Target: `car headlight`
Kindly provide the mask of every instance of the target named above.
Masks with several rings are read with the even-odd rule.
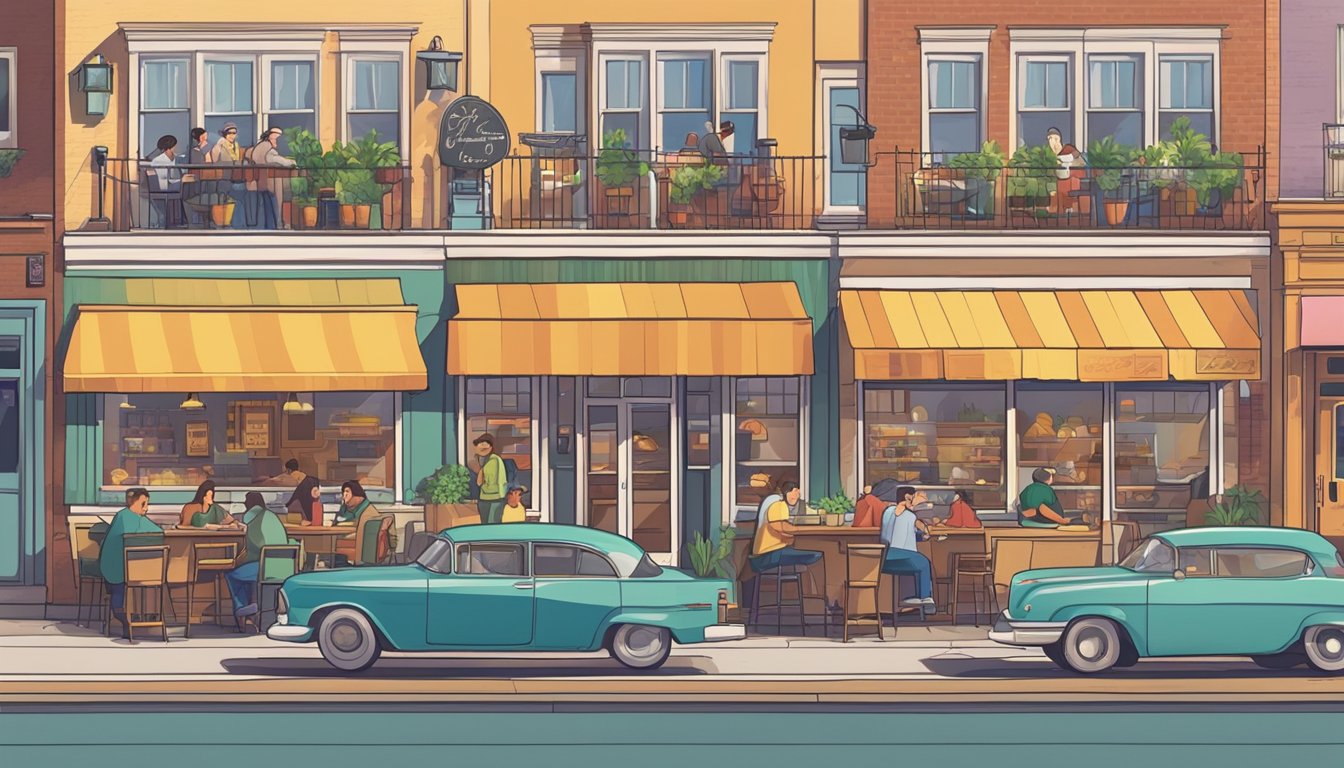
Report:
[[[289,612],[289,603],[283,587],[278,591],[277,604],[277,621],[282,624],[287,623],[287,615]]]

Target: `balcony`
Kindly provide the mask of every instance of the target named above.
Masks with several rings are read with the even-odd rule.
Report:
[[[1324,198],[1344,198],[1344,125],[1338,124],[1324,124],[1323,151],[1325,168],[1324,177]]]
[[[869,208],[869,228],[944,230],[1213,230],[1246,231],[1264,229],[1264,150],[1247,155],[1220,153],[1200,166],[1162,163],[1063,165],[1051,154],[1047,162],[997,164],[977,163],[978,153],[953,157],[950,163],[935,163],[929,153],[895,151],[879,154],[877,166],[870,173],[870,184],[894,184],[894,211]]]

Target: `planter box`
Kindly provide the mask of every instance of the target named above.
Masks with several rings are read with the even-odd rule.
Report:
[[[428,503],[425,507],[425,530],[431,534],[435,534],[442,530],[462,525],[475,524],[480,522],[478,507],[474,502],[456,504],[438,504]]]

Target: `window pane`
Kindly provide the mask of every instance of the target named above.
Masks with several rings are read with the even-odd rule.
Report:
[[[1060,129],[1064,143],[1076,143],[1072,132],[1074,123],[1072,110],[1055,111],[1018,112],[1019,139],[1028,145],[1045,145],[1047,138],[1047,131],[1051,128]]]
[[[757,378],[756,383],[765,385],[753,392],[750,387],[744,391],[739,384],[734,411],[737,423],[735,430],[736,462],[736,498],[738,505],[755,508],[769,495],[777,492],[781,484],[787,481],[800,482],[799,468],[800,448],[800,419],[797,407],[788,408],[783,397],[756,394],[766,389],[771,380]],[[771,409],[772,398],[777,406]]]
[[[1046,73],[1044,63],[1027,62],[1025,68],[1025,74],[1022,101],[1023,108],[1043,108],[1046,103],[1045,91],[1046,87]]]
[[[205,84],[206,90],[205,107],[206,113],[239,113],[251,111],[254,107],[253,102],[253,64],[249,62],[223,62],[206,60],[205,65]]]
[[[1186,90],[1185,107],[1192,109],[1212,109],[1212,72],[1211,61],[1187,62],[1185,84]]]
[[[576,111],[576,75],[572,73],[544,73],[542,77],[543,99],[543,114],[542,131],[573,132],[577,130]]]
[[[1115,455],[1116,506],[1121,509],[1148,512],[1172,511],[1168,518],[1174,524],[1183,524],[1186,507],[1194,497],[1207,495],[1209,464],[1209,393],[1207,388],[1151,388],[1116,386]]]
[[[580,576],[597,577],[616,577],[617,575],[611,563],[602,556],[586,550],[579,550],[579,568],[578,572]]]
[[[668,108],[681,108],[689,106],[687,99],[687,74],[686,67],[689,62],[678,60],[664,62],[663,67],[664,76],[663,89],[663,107]]]
[[[979,62],[963,61],[931,61],[929,65],[931,109],[976,109],[978,104],[979,90]]]
[[[500,392],[506,382],[514,387],[514,393],[507,396],[486,396],[483,409],[477,409],[469,397],[466,414],[466,429],[463,440],[462,455],[470,457],[467,464],[474,474],[479,467],[470,443],[485,432],[493,435],[495,452],[502,458],[510,460],[516,465],[517,471],[514,481],[527,489],[523,498],[524,506],[530,506],[533,479],[531,379],[526,377],[512,378],[490,377],[484,379],[487,393],[493,387]],[[512,398],[506,404],[505,397]]]
[[[1216,576],[1224,578],[1283,578],[1303,575],[1307,570],[1308,562],[1305,554],[1289,550],[1242,548],[1220,548],[1215,551],[1216,561]]]
[[[604,114],[602,129],[603,135],[616,130],[623,130],[627,138],[627,147],[638,149],[643,149],[642,135],[639,128],[640,124],[640,116],[636,113],[627,113],[612,113]]]
[[[1017,413],[1019,446],[1018,487],[1024,488],[1033,481],[1032,473],[1042,468],[1054,471],[1054,488],[1067,514],[1085,512],[1100,513],[1104,465],[1103,446],[1103,391],[1100,385],[1053,385],[1022,382],[1017,391]]]
[[[626,102],[627,107],[635,109],[643,108],[642,90],[643,80],[642,61],[632,60],[627,62],[626,85],[627,89]]]
[[[12,474],[19,470],[20,456],[23,452],[21,448],[20,419],[20,393],[17,380],[0,381],[0,473]]]
[[[929,65],[929,89],[931,100],[930,107],[934,109],[948,108],[952,102],[952,81],[951,62],[945,61],[932,61]]]
[[[1005,509],[1003,447],[1006,434],[1006,389],[1001,386],[968,388],[912,388],[873,386],[865,389],[864,404],[866,462],[861,487],[886,478],[913,485],[965,489],[976,508]]]
[[[1046,71],[1045,102],[1044,107],[1057,109],[1067,107],[1069,103],[1067,90],[1068,82],[1067,64],[1063,62],[1049,62],[1044,64]]]
[[[980,134],[980,120],[979,113],[937,113],[929,115],[930,136],[929,141],[929,148],[932,153],[946,155],[977,151],[981,147]]]
[[[727,109],[756,109],[758,105],[758,89],[759,67],[758,62],[740,61],[731,61],[729,65],[729,93]]]
[[[300,127],[316,135],[317,129],[315,112],[282,113],[269,115],[267,121],[269,126],[284,130],[294,127]],[[279,151],[286,156],[290,155],[287,137],[282,136],[278,144]]]
[[[391,111],[399,109],[399,63],[391,61],[356,61],[354,65],[355,91],[354,106],[355,110],[385,110]]]
[[[577,547],[562,545],[548,545],[536,544],[533,549],[533,573],[539,577],[571,577],[577,575],[578,567],[579,551]]]
[[[349,114],[350,138],[357,139],[366,136],[372,132],[376,131],[380,141],[386,142],[399,143],[399,135],[400,121],[397,113],[365,113],[367,114]]]
[[[699,135],[705,132],[705,123],[711,119],[710,113],[706,111],[684,112],[664,113],[661,117],[662,140],[664,148],[669,150],[682,146],[686,137],[692,133]],[[734,142],[734,151],[745,150],[745,145],[740,145]]]
[[[458,573],[477,575],[522,576],[526,575],[524,546],[515,544],[473,544],[458,546]]]
[[[10,118],[11,92],[10,87],[12,71],[10,58],[4,57],[0,59],[0,132],[7,132],[11,131]]]
[[[1194,548],[1186,547],[1178,550],[1178,567],[1189,577],[1208,577],[1214,575],[1213,568],[1213,550],[1209,548]]]
[[[186,110],[166,112],[141,112],[140,153],[142,157],[146,157],[156,150],[158,138],[165,135],[173,135],[179,139],[179,148],[188,144],[189,133],[191,128],[189,114]],[[211,141],[219,139],[217,134],[211,133]]]
[[[856,125],[857,117],[851,108],[858,109],[861,100],[858,87],[836,87],[829,90],[830,150],[827,160],[829,171],[828,177],[829,204],[835,206],[863,206],[866,201],[866,168],[861,164],[847,164],[840,158],[840,128]]]
[[[213,115],[207,114],[203,124],[211,138],[212,142],[218,141],[220,131],[226,123],[231,122],[235,123],[239,132],[237,139],[240,147],[246,147],[252,144],[257,140],[259,133],[256,117],[250,114],[242,115]],[[180,142],[180,146],[190,146],[184,142]],[[189,126],[186,131],[190,130]]]
[[[1090,142],[1109,135],[1118,143],[1133,147],[1143,146],[1143,120],[1141,111],[1103,111],[1101,112],[1089,112],[1087,120],[1087,137]]]
[[[186,70],[187,62],[182,60],[145,61],[142,67],[142,103],[144,109],[188,109]]]
[[[1171,138],[1171,126],[1182,117],[1188,117],[1193,130],[1208,137],[1214,136],[1214,126],[1213,113],[1208,111],[1196,112],[1162,111],[1159,116],[1159,128],[1162,138],[1167,139]]]
[[[726,111],[721,114],[723,119],[734,123],[735,152],[739,154],[746,154],[754,151],[759,134],[757,112],[740,112]]]
[[[271,108],[275,110],[314,110],[313,63],[306,61],[276,62],[272,63],[271,100]]]
[[[623,109],[628,107],[627,100],[626,69],[625,62],[621,60],[608,60],[606,67],[606,107],[610,109]]]

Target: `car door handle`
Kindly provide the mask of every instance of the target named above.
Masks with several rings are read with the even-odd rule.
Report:
[[[515,589],[526,590],[534,588],[534,583],[529,581],[523,582],[517,582],[513,585]]]

